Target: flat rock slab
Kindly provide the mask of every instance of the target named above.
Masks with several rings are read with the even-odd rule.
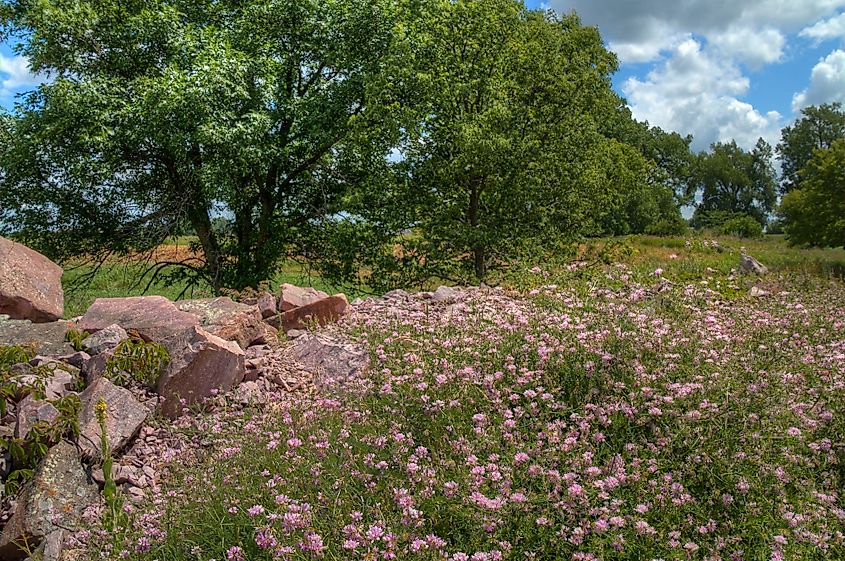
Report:
[[[36,470],[34,478],[28,482],[20,492],[15,512],[0,534],[0,558],[4,561],[20,561],[27,555],[17,544],[26,540],[33,549],[48,535],[62,527],[73,527],[77,525],[84,509],[99,500],[99,488],[84,472],[78,452],[72,444],[63,441],[50,449]]]
[[[339,294],[284,312],[281,316],[281,324],[284,331],[297,330],[305,329],[309,326],[316,323],[322,326],[338,320],[345,312],[349,305],[345,295],[343,294]]]
[[[76,351],[70,344],[65,341],[65,335],[72,325],[68,322],[62,321],[47,323],[33,323],[27,320],[0,320],[0,346],[30,346],[34,348],[36,354],[44,356],[62,356],[72,354]]]
[[[179,337],[168,342],[171,359],[157,384],[157,392],[164,400],[161,406],[162,414],[169,418],[179,417],[183,408],[219,393],[227,392],[242,381],[245,375],[244,352],[235,342],[225,340],[196,327]]]
[[[209,333],[228,341],[234,341],[244,350],[265,334],[262,318],[258,306],[239,303],[225,297],[212,299],[183,300],[175,303],[179,310],[190,314],[198,318],[200,326]]]
[[[0,314],[7,314],[13,319],[27,319],[37,323],[52,322],[61,318],[64,312],[64,298],[61,283],[63,269],[43,255],[19,243],[0,237]]]
[[[108,443],[112,453],[118,452],[132,440],[147,418],[149,411],[144,405],[137,401],[132,393],[127,389],[117,386],[105,378],[98,378],[80,394],[81,409],[78,417],[80,429],[79,445],[85,455],[91,458],[100,458],[102,453],[100,436],[101,430],[97,420],[95,408],[101,397],[106,404],[106,426]]]
[[[329,336],[319,334],[300,337],[292,347],[293,354],[300,363],[314,373],[314,379],[317,386],[330,387],[341,387],[361,376],[369,366],[370,361],[369,354],[360,346]]]
[[[317,290],[312,287],[300,287],[287,283],[283,283],[280,288],[280,292],[278,306],[278,310],[283,312],[287,311],[310,304],[328,297],[327,293]]]
[[[78,323],[78,329],[93,334],[117,324],[127,331],[132,330],[148,341],[163,342],[169,338],[180,335],[200,323],[197,316],[180,310],[169,299],[159,296],[143,296],[141,297],[115,298],[100,298],[95,301]]]
[[[433,302],[452,303],[458,298],[459,294],[458,290],[451,287],[445,286],[440,286],[431,296],[431,301]]]

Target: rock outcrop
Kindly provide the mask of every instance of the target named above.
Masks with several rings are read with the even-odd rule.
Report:
[[[64,312],[64,298],[61,282],[63,269],[43,255],[19,243],[0,237],[0,314],[5,314],[14,319],[30,320],[36,323],[52,322],[61,318]]]
[[[8,413],[0,422],[0,437],[25,439],[25,446],[31,444],[33,427],[39,423],[54,424],[62,419],[58,399],[77,394],[80,402],[78,445],[53,441],[33,480],[27,482],[13,501],[2,495],[4,479],[20,467],[9,454],[0,454],[0,561],[24,559],[22,544],[42,558],[59,560],[65,529],[75,526],[82,510],[98,501],[97,482],[104,483],[104,473],[96,467],[103,454],[97,405],[105,402],[105,434],[110,452],[116,458],[114,478],[132,501],[142,500],[156,484],[156,471],[144,463],[144,450],[156,441],[146,420],[158,406],[162,415],[171,419],[183,414],[186,408],[210,398],[209,406],[218,406],[225,393],[225,403],[237,408],[267,405],[281,392],[296,393],[308,399],[316,395],[315,382],[329,391],[343,388],[367,367],[369,356],[360,348],[331,337],[315,335],[307,329],[338,320],[350,306],[343,294],[330,296],[314,289],[284,285],[280,299],[269,293],[261,293],[251,305],[222,298],[173,302],[159,296],[98,299],[78,321],[56,321],[40,323],[0,315],[0,345],[26,346],[37,355],[30,360],[9,366],[9,379],[18,383],[18,391],[7,396]],[[127,387],[116,385],[106,365],[122,341],[139,338],[164,345],[170,358],[155,383],[155,394],[128,375],[120,379]],[[70,329],[89,333],[81,342],[83,350],[77,350],[64,339]],[[283,346],[273,321],[293,337]],[[46,399],[34,387],[43,387]]]
[[[35,399],[31,393],[17,404],[16,410],[17,418],[15,428],[15,438],[25,439],[29,434],[35,424],[39,422],[44,422],[51,424],[59,417],[60,413],[49,401]]]
[[[286,331],[297,329],[298,330],[304,329],[315,324],[324,325],[338,320],[346,311],[349,305],[345,295],[337,294],[285,312],[281,314],[281,328]]]
[[[92,356],[115,349],[120,343],[128,338],[128,334],[124,328],[117,324],[112,324],[85,338],[82,342],[82,346],[86,348]]]
[[[291,284],[283,283],[280,288],[278,307],[279,311],[284,312],[308,305],[328,297],[327,293],[317,290],[312,287],[299,287]]]
[[[13,320],[0,318],[0,345],[15,346],[31,346],[36,354],[46,356],[60,356],[72,354],[76,351],[70,344],[65,341],[65,335],[70,327],[70,323],[62,321],[46,323],[33,323],[28,320]]]
[[[741,254],[739,265],[740,272],[744,274],[751,274],[764,275],[768,273],[768,268],[752,257],[746,254]]]
[[[197,318],[201,327],[209,333],[228,341],[234,341],[244,350],[264,335],[263,319],[258,306],[239,303],[234,301],[227,297],[213,299],[188,300],[176,302],[176,306],[179,310],[193,315]]]
[[[369,355],[363,348],[329,336],[318,334],[299,338],[293,346],[293,354],[298,361],[314,373],[316,386],[330,386],[336,383],[344,384],[360,376],[369,366]]]

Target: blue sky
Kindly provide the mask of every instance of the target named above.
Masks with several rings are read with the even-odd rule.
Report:
[[[666,129],[694,135],[693,147],[702,151],[715,141],[733,139],[749,149],[760,135],[774,145],[779,141],[781,128],[793,121],[803,106],[845,100],[845,0],[547,0],[542,5],[562,12],[577,11],[585,24],[598,26],[609,48],[618,54],[622,64],[614,80],[615,87],[628,101],[636,117]],[[528,0],[532,7],[542,6],[539,0]]]
[[[739,144],[750,148],[760,135],[774,145],[779,139],[781,128],[792,121],[803,106],[833,101],[845,101],[845,0],[546,0],[528,0],[528,6],[551,8],[562,12],[577,11],[585,24],[598,26],[609,48],[618,54],[622,64],[614,79],[614,86],[628,101],[636,117],[663,128],[694,135],[694,148],[702,150],[714,141],[736,139]],[[0,44],[0,105],[10,108],[16,94],[33,88],[41,79],[30,74],[25,60],[15,55],[8,44]]]

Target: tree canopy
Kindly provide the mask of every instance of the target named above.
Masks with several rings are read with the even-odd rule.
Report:
[[[845,138],[845,112],[839,102],[816,106],[810,106],[802,109],[800,117],[792,124],[782,129],[782,140],[777,146],[777,153],[781,160],[782,174],[781,193],[785,194],[794,189],[799,188],[803,180],[802,170],[806,168],[813,156],[815,150],[829,148],[836,140]]]
[[[183,273],[216,289],[257,285],[289,257],[308,257],[328,279],[368,283],[369,287],[419,283],[430,277],[479,281],[529,248],[569,241],[583,235],[627,234],[683,225],[677,203],[689,199],[691,180],[690,139],[636,122],[609,83],[617,63],[595,28],[583,26],[577,16],[527,9],[521,0],[334,0],[160,1],[8,0],[3,2],[3,36],[20,38],[19,48],[34,68],[52,78],[22,100],[1,122],[5,141],[0,150],[0,227],[58,259],[149,251],[170,236],[185,232],[195,235],[199,257],[180,263]]]
[[[801,173],[802,180],[799,188],[792,190],[784,196],[781,203],[780,212],[784,219],[784,229],[791,243],[799,245],[845,247],[845,138],[834,141],[828,148],[817,149]]]
[[[16,118],[7,123],[8,139],[0,155],[0,166],[4,170],[1,209],[16,208],[14,218],[31,242],[60,258],[97,249],[120,251],[143,250],[159,244],[183,222],[197,235],[204,260],[191,271],[215,287],[250,285],[266,277],[279,259],[305,245],[314,223],[338,211],[337,203],[347,189],[375,169],[389,148],[399,111],[391,111],[389,89],[401,89],[401,83],[389,83],[398,5],[385,0],[339,0],[311,2],[293,0],[116,2],[51,0],[43,2],[9,1],[5,31],[25,34],[22,50],[36,71],[49,73],[53,79],[23,100]],[[226,216],[233,225],[227,233],[211,228],[213,218]],[[21,209],[14,201],[28,201]]]
[[[701,203],[697,206],[693,220],[694,225],[707,226],[715,226],[711,217],[718,216],[722,219],[745,215],[752,217],[762,225],[766,224],[768,213],[772,212],[776,199],[777,179],[772,163],[773,152],[770,145],[760,137],[752,151],[745,151],[733,141],[726,143],[717,142],[712,145],[709,152],[700,155],[696,168],[695,179],[702,193]]]

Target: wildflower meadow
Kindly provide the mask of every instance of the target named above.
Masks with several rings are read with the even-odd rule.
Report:
[[[462,290],[452,304],[435,304],[413,294],[405,300],[366,299],[332,331],[367,348],[371,361],[368,373],[353,380],[326,379],[314,400],[280,399],[263,408],[217,408],[179,421],[176,429],[196,444],[190,461],[173,462],[171,475],[149,502],[125,507],[128,523],[120,529],[86,532],[89,551],[107,559],[236,561],[290,559],[405,559],[461,561],[536,560],[813,560],[845,558],[845,441],[845,288],[839,280],[799,274],[777,275],[766,281],[722,277],[720,282],[735,288],[729,297],[712,288],[713,280],[676,283],[662,270],[644,272],[616,263],[582,277],[536,266],[525,272],[521,290],[482,287]],[[762,281],[766,296],[752,297],[745,289]],[[687,259],[693,250],[681,248],[671,261]]]

